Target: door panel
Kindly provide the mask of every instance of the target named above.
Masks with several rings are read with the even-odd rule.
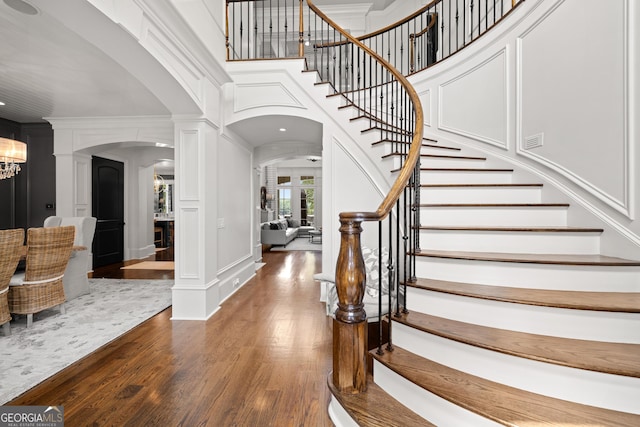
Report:
[[[123,261],[124,257],[124,163],[93,156],[92,162],[92,211],[97,220],[93,246],[93,264],[94,268]]]

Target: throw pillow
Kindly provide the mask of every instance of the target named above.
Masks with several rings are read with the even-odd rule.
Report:
[[[288,227],[295,228],[301,227],[300,226],[300,222],[297,220],[288,218],[287,221]]]
[[[387,267],[388,257],[388,250],[384,246],[382,249],[382,256],[380,256],[380,249],[373,249],[363,246],[362,251],[366,272],[366,292],[372,297],[377,297],[379,284],[378,283],[380,274],[379,267],[382,262],[382,278],[381,282],[382,294],[386,296],[389,292],[388,273]]]
[[[273,230],[278,230],[279,228],[279,223],[275,223],[274,222],[270,223],[270,229]]]

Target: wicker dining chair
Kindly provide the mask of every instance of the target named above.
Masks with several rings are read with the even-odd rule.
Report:
[[[24,229],[11,229],[9,230],[0,230],[0,323],[3,327],[5,337],[10,335],[10,322],[12,319],[9,308],[8,301],[8,291],[10,281],[17,267],[20,258],[21,248],[24,242]]]
[[[55,306],[60,306],[60,311],[64,314],[64,307],[65,297],[62,279],[71,254],[74,240],[75,226],[63,226],[65,227],[31,228],[27,230],[27,246],[25,272],[14,275],[10,283],[8,300],[11,313],[27,315],[27,327],[31,327],[33,320],[33,314]]]

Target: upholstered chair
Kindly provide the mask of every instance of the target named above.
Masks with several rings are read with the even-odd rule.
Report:
[[[65,294],[63,284],[63,277],[71,254],[74,241],[75,229],[72,225],[63,227],[41,228],[31,228],[27,230],[27,242],[25,271],[14,275],[11,279],[8,294],[8,305],[11,313],[27,315],[27,328],[32,325],[34,314],[52,307],[59,306],[62,313],[64,313]]]
[[[44,227],[70,226],[73,225],[76,230],[74,242],[74,246],[82,246],[87,249],[73,251],[63,278],[64,289],[67,300],[70,300],[82,295],[89,293],[89,289],[88,272],[91,271],[92,263],[91,250],[97,221],[95,217],[66,217],[52,216],[45,219],[44,223]]]
[[[0,325],[3,325],[4,335],[10,335],[10,324],[11,318],[8,302],[8,293],[10,281],[17,267],[21,254],[22,248],[24,241],[24,229],[13,229],[11,230],[0,230]]]

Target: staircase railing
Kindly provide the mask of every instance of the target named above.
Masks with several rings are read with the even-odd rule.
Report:
[[[372,33],[358,37],[359,40],[382,56],[397,69],[405,75],[421,71],[453,55],[476,40],[512,12],[523,0],[434,0],[411,15],[398,22]]]
[[[339,303],[334,318],[334,338],[332,383],[339,392],[358,393],[367,389],[367,316],[363,302],[365,292],[378,294],[378,352],[382,353],[385,340],[387,350],[392,351],[391,327],[383,337],[383,315],[406,311],[406,288],[400,286],[415,279],[415,257],[411,255],[419,250],[420,154],[423,137],[423,112],[419,97],[405,77],[451,55],[479,37],[515,7],[517,0],[508,0],[509,9],[505,8],[503,0],[435,0],[399,23],[372,34],[355,38],[332,21],[309,0],[226,0],[227,25],[226,32],[227,60],[305,58],[306,69],[318,72],[322,81],[331,85],[334,95],[344,97],[344,106],[354,108],[359,118],[368,122],[368,131],[378,132],[380,142],[390,145],[390,155],[398,159],[398,174],[394,184],[375,212],[341,212],[340,217],[341,244],[337,260],[335,280]],[[367,274],[362,253],[361,236],[363,222],[378,222],[377,284],[365,283]]]

